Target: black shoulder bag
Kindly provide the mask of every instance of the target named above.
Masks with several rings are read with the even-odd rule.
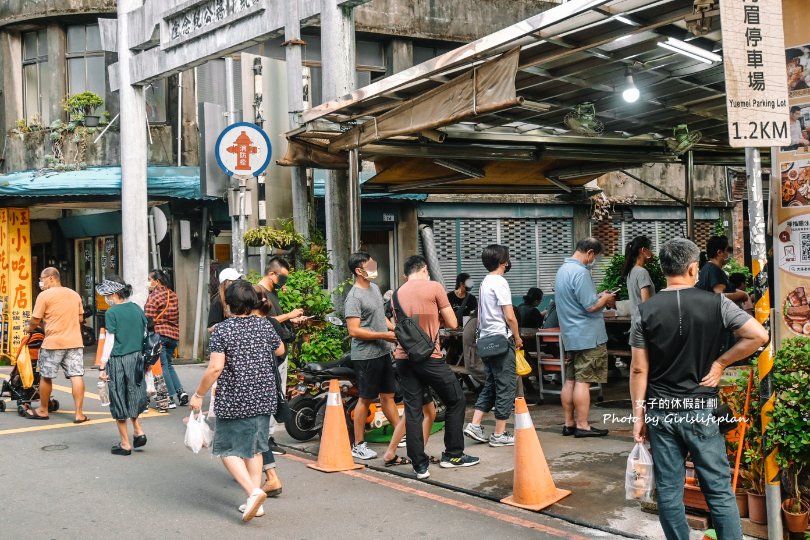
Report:
[[[396,322],[394,332],[399,343],[408,355],[410,361],[417,363],[423,362],[430,358],[435,351],[436,343],[419,325],[417,321],[405,314],[398,301],[396,290],[392,297],[393,305],[396,316]]]

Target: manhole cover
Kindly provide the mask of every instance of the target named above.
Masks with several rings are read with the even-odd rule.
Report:
[[[632,409],[632,404],[631,400],[622,399],[624,400],[613,400],[605,401],[594,404],[594,406],[598,408],[613,409]]]
[[[49,452],[52,451],[60,451],[67,450],[69,446],[65,445],[49,445],[41,448],[41,450]]]

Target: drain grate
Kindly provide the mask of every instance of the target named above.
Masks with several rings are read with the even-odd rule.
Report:
[[[48,452],[57,451],[61,451],[69,449],[68,445],[49,445],[41,447],[41,450]]]

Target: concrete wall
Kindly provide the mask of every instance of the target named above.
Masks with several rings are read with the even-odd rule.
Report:
[[[97,13],[116,13],[116,0],[111,0],[8,0],[0,4],[0,27],[18,22],[41,18],[55,17],[74,14]]]
[[[470,42],[556,6],[560,2],[536,0],[374,0],[355,9],[357,31],[412,38],[462,42]]]
[[[597,179],[598,185],[608,197],[625,197],[636,196],[636,202],[645,203],[673,205],[677,203],[629,177],[621,173],[609,173]],[[726,176],[724,167],[716,166],[695,166],[694,198],[695,202],[714,206],[726,204]],[[675,164],[651,164],[640,168],[627,171],[657,186],[661,189],[679,198],[685,198],[685,170],[683,165]]]
[[[45,155],[54,155],[50,136],[50,129],[25,134],[21,137],[14,134],[8,136],[4,169],[7,172],[45,168],[47,165]],[[95,145],[93,141],[101,130],[82,134],[81,138],[86,146],[85,163],[89,166],[98,166],[119,165],[121,152],[119,131],[111,128]],[[148,164],[153,165],[173,165],[173,144],[175,144],[170,126],[160,125],[150,127],[152,143],[148,145]],[[66,133],[62,136],[65,165],[76,165],[78,145],[72,133]]]

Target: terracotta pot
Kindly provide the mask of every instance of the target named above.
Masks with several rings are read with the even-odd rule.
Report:
[[[790,498],[782,502],[782,512],[788,531],[793,533],[804,532],[808,526],[808,504],[803,501],[800,501],[800,505],[802,512],[798,513],[794,513],[790,510],[794,503],[794,499]]]
[[[749,513],[748,502],[748,498],[746,492],[738,490],[735,495],[740,517],[744,518],[748,517]]]
[[[767,514],[765,502],[765,496],[747,491],[748,504],[749,520],[754,523],[761,524],[767,524]]]

